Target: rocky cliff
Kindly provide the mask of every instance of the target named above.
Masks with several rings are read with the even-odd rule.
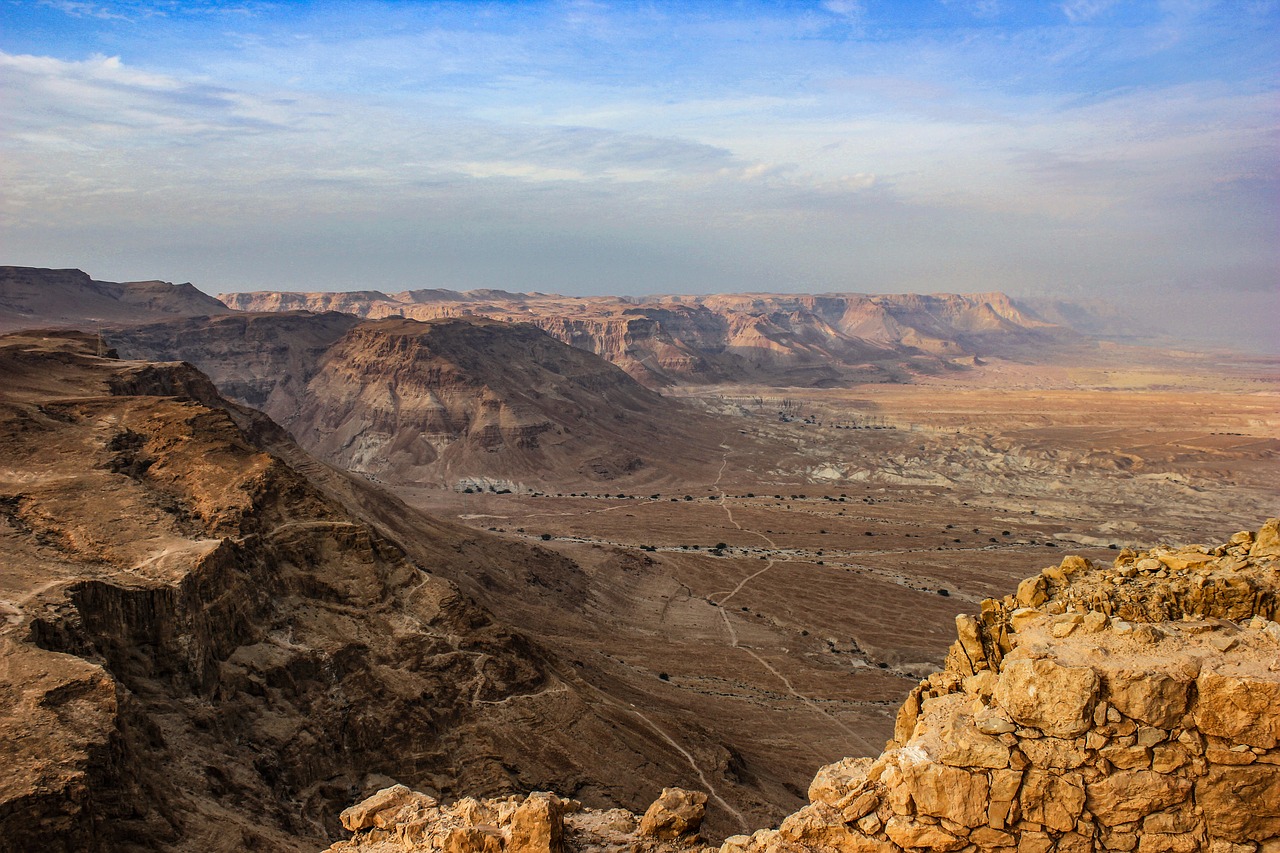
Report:
[[[686,760],[645,725],[465,597],[440,573],[466,573],[475,560],[510,575],[537,570],[551,555],[420,518],[411,556],[369,512],[415,516],[406,506],[312,460],[262,415],[223,401],[209,380],[188,365],[122,361],[97,356],[96,336],[38,333],[0,338],[0,732],[6,767],[0,777],[0,851],[316,849],[335,836],[340,806],[398,779],[441,796],[557,787],[597,802],[642,803],[639,789],[650,770],[674,776]]]
[[[305,447],[327,462],[389,482],[452,485],[482,480],[566,486],[624,479],[635,487],[707,465],[721,453],[706,436],[716,428],[692,429],[703,418],[682,404],[654,393],[608,362],[560,342],[531,325],[472,318],[422,322],[395,318],[362,322],[350,314],[246,313],[109,330],[105,339],[127,358],[187,360],[206,372],[226,395],[261,409],[292,432]]]
[[[470,315],[533,323],[566,343],[604,357],[649,386],[749,382],[819,387],[836,382],[899,379],[914,371],[939,372],[959,360],[992,355],[1028,358],[1045,348],[1080,343],[1080,337],[1067,328],[1044,321],[1003,294],[796,295],[780,294],[574,298],[536,293],[513,294],[496,291],[456,292],[433,290],[388,294],[373,290],[342,294],[261,292],[220,295],[229,306],[246,311],[337,310],[372,318],[392,316],[421,319]]]
[[[922,681],[900,709],[894,738],[878,758],[847,759],[819,770],[809,790],[810,804],[774,828],[726,838],[719,853],[902,853],[906,851],[1188,851],[1239,853],[1280,850],[1280,623],[1280,520],[1272,519],[1257,533],[1241,532],[1217,548],[1196,546],[1121,552],[1110,567],[1072,556],[1021,583],[1015,595],[984,601],[980,614],[957,617],[958,636],[943,670]],[[666,791],[642,819],[627,813],[593,811],[546,793],[524,801],[465,801],[455,807],[413,798],[408,790],[383,794],[342,815],[355,837],[332,851],[484,851],[488,853],[703,849],[696,833],[700,795]]]
[[[474,319],[421,322],[395,319],[364,323],[354,328],[326,351],[309,383],[300,408],[282,421],[312,452],[341,467],[401,482],[455,482],[472,476],[531,482],[600,482],[626,476],[630,482],[652,481],[671,474],[670,465],[697,466],[715,458],[714,444],[686,428],[699,416],[643,387],[613,365],[563,344],[532,326]]]

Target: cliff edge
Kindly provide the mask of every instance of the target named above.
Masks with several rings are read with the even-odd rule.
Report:
[[[1225,545],[1122,551],[1110,567],[1072,556],[1020,584],[1016,594],[983,602],[980,615],[957,617],[957,637],[943,669],[921,682],[899,711],[894,738],[878,758],[845,759],[819,770],[809,790],[810,804],[771,829],[725,839],[719,853],[901,853],[905,851],[1003,851],[1275,853],[1280,847],[1280,625],[1280,520],[1271,519],[1256,533],[1238,532]],[[343,813],[343,822],[356,836],[329,849],[349,853],[399,850],[502,853],[704,849],[697,828],[700,793],[667,790],[642,819],[623,811],[595,811],[549,794],[442,806],[424,795],[389,789]]]

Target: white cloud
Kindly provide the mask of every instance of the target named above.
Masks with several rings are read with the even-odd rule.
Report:
[[[1071,23],[1079,23],[1091,21],[1115,5],[1117,0],[1072,0],[1062,3],[1059,7]]]
[[[831,13],[854,20],[860,20],[866,12],[864,3],[859,0],[824,0],[822,7]]]

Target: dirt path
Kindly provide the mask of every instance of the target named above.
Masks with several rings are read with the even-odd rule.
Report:
[[[752,581],[768,572],[778,564],[790,561],[770,557],[763,568],[746,576],[728,593],[714,593],[708,598],[719,606],[720,615],[727,632],[730,647],[745,652],[753,658],[767,671],[781,682],[789,693],[811,710],[836,726],[839,730],[859,744],[870,754],[874,754],[879,748],[818,705],[811,699],[797,690],[788,678],[781,673],[751,647],[741,644],[725,604],[729,601]],[[719,504],[726,514],[729,521],[737,530],[754,535],[765,541],[772,548],[776,549],[777,545],[769,536],[758,531],[745,529],[734,517],[727,501],[728,496],[720,486],[732,450],[726,445],[720,444],[725,452],[717,478],[710,486],[719,493]],[[815,752],[820,762],[825,760],[825,756],[819,755]]]

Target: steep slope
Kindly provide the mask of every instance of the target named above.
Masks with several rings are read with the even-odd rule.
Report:
[[[263,416],[224,402],[207,379],[186,365],[131,362],[96,357],[96,338],[73,332],[0,338],[0,566],[0,734],[6,769],[0,778],[0,850],[309,850],[336,831],[335,807],[397,778],[438,794],[556,786],[601,804],[645,802],[645,774],[678,775],[686,763],[647,723],[580,680],[462,596],[436,570],[477,557],[505,573],[573,570],[547,554],[439,525],[416,526],[418,562],[358,512],[364,504],[403,505],[314,462]],[[694,745],[693,751],[709,761],[716,753]]]
[[[302,444],[328,462],[391,482],[464,487],[468,483],[565,487],[623,479],[633,487],[710,465],[721,453],[706,436],[715,429],[693,429],[703,418],[681,404],[651,392],[605,361],[563,344],[531,326],[480,319],[421,322],[397,319],[362,322],[350,314],[281,312],[179,320],[107,331],[103,339],[127,358],[183,359],[207,373],[226,396],[258,407],[294,433]]]
[[[547,483],[600,482],[626,477],[630,483],[656,482],[680,470],[711,464],[718,455],[713,444],[687,427],[699,417],[678,403],[647,390],[611,364],[563,344],[531,326],[482,320],[438,320],[425,323],[395,319],[360,324],[325,352],[297,413],[281,419],[306,447],[335,465],[399,482],[456,484],[471,478],[497,478],[540,486]]]
[[[28,328],[73,327],[87,329],[103,326],[153,321],[180,316],[201,316],[225,314],[231,312],[225,304],[201,292],[189,283],[176,285],[159,281],[115,283],[92,280],[87,273],[73,269],[61,270],[8,266],[0,266],[0,332]]]
[[[434,289],[390,294],[369,290],[344,294],[268,292],[220,295],[229,306],[244,310],[344,310],[366,317],[399,317],[425,319],[469,314],[533,323],[564,342],[606,358],[649,386],[746,382],[818,387],[842,382],[899,380],[919,371],[938,372],[958,360],[996,355],[1035,360],[1045,347],[1084,346],[1082,336],[1019,308],[1005,294],[863,295],[722,294],[705,296],[603,297],[575,298],[536,293],[512,294],[499,291],[452,292]]]
[[[236,313],[222,316],[183,319],[108,330],[103,334],[104,340],[126,358],[160,361],[187,361],[211,377],[223,395],[268,413],[279,421],[293,416],[300,406],[307,384],[316,372],[326,350],[360,322],[354,315],[341,313],[312,314],[308,312]]]
[[[1242,531],[1217,548],[1198,546],[1121,553],[1110,568],[1073,556],[1021,583],[1016,594],[983,602],[981,615],[957,617],[958,638],[944,668],[921,683],[900,709],[895,738],[878,758],[847,759],[820,769],[808,791],[810,804],[772,828],[727,838],[719,853],[850,853],[1068,851],[1171,851],[1233,853],[1275,850],[1280,841],[1280,623],[1280,520],[1270,519],[1257,534]],[[334,853],[447,850],[453,853],[580,853],[648,849],[670,853],[703,849],[697,830],[707,797],[697,792],[665,791],[643,816],[591,810],[544,792],[524,800],[465,800],[451,807],[403,788],[391,788],[343,812],[344,825],[356,835],[329,848]]]

